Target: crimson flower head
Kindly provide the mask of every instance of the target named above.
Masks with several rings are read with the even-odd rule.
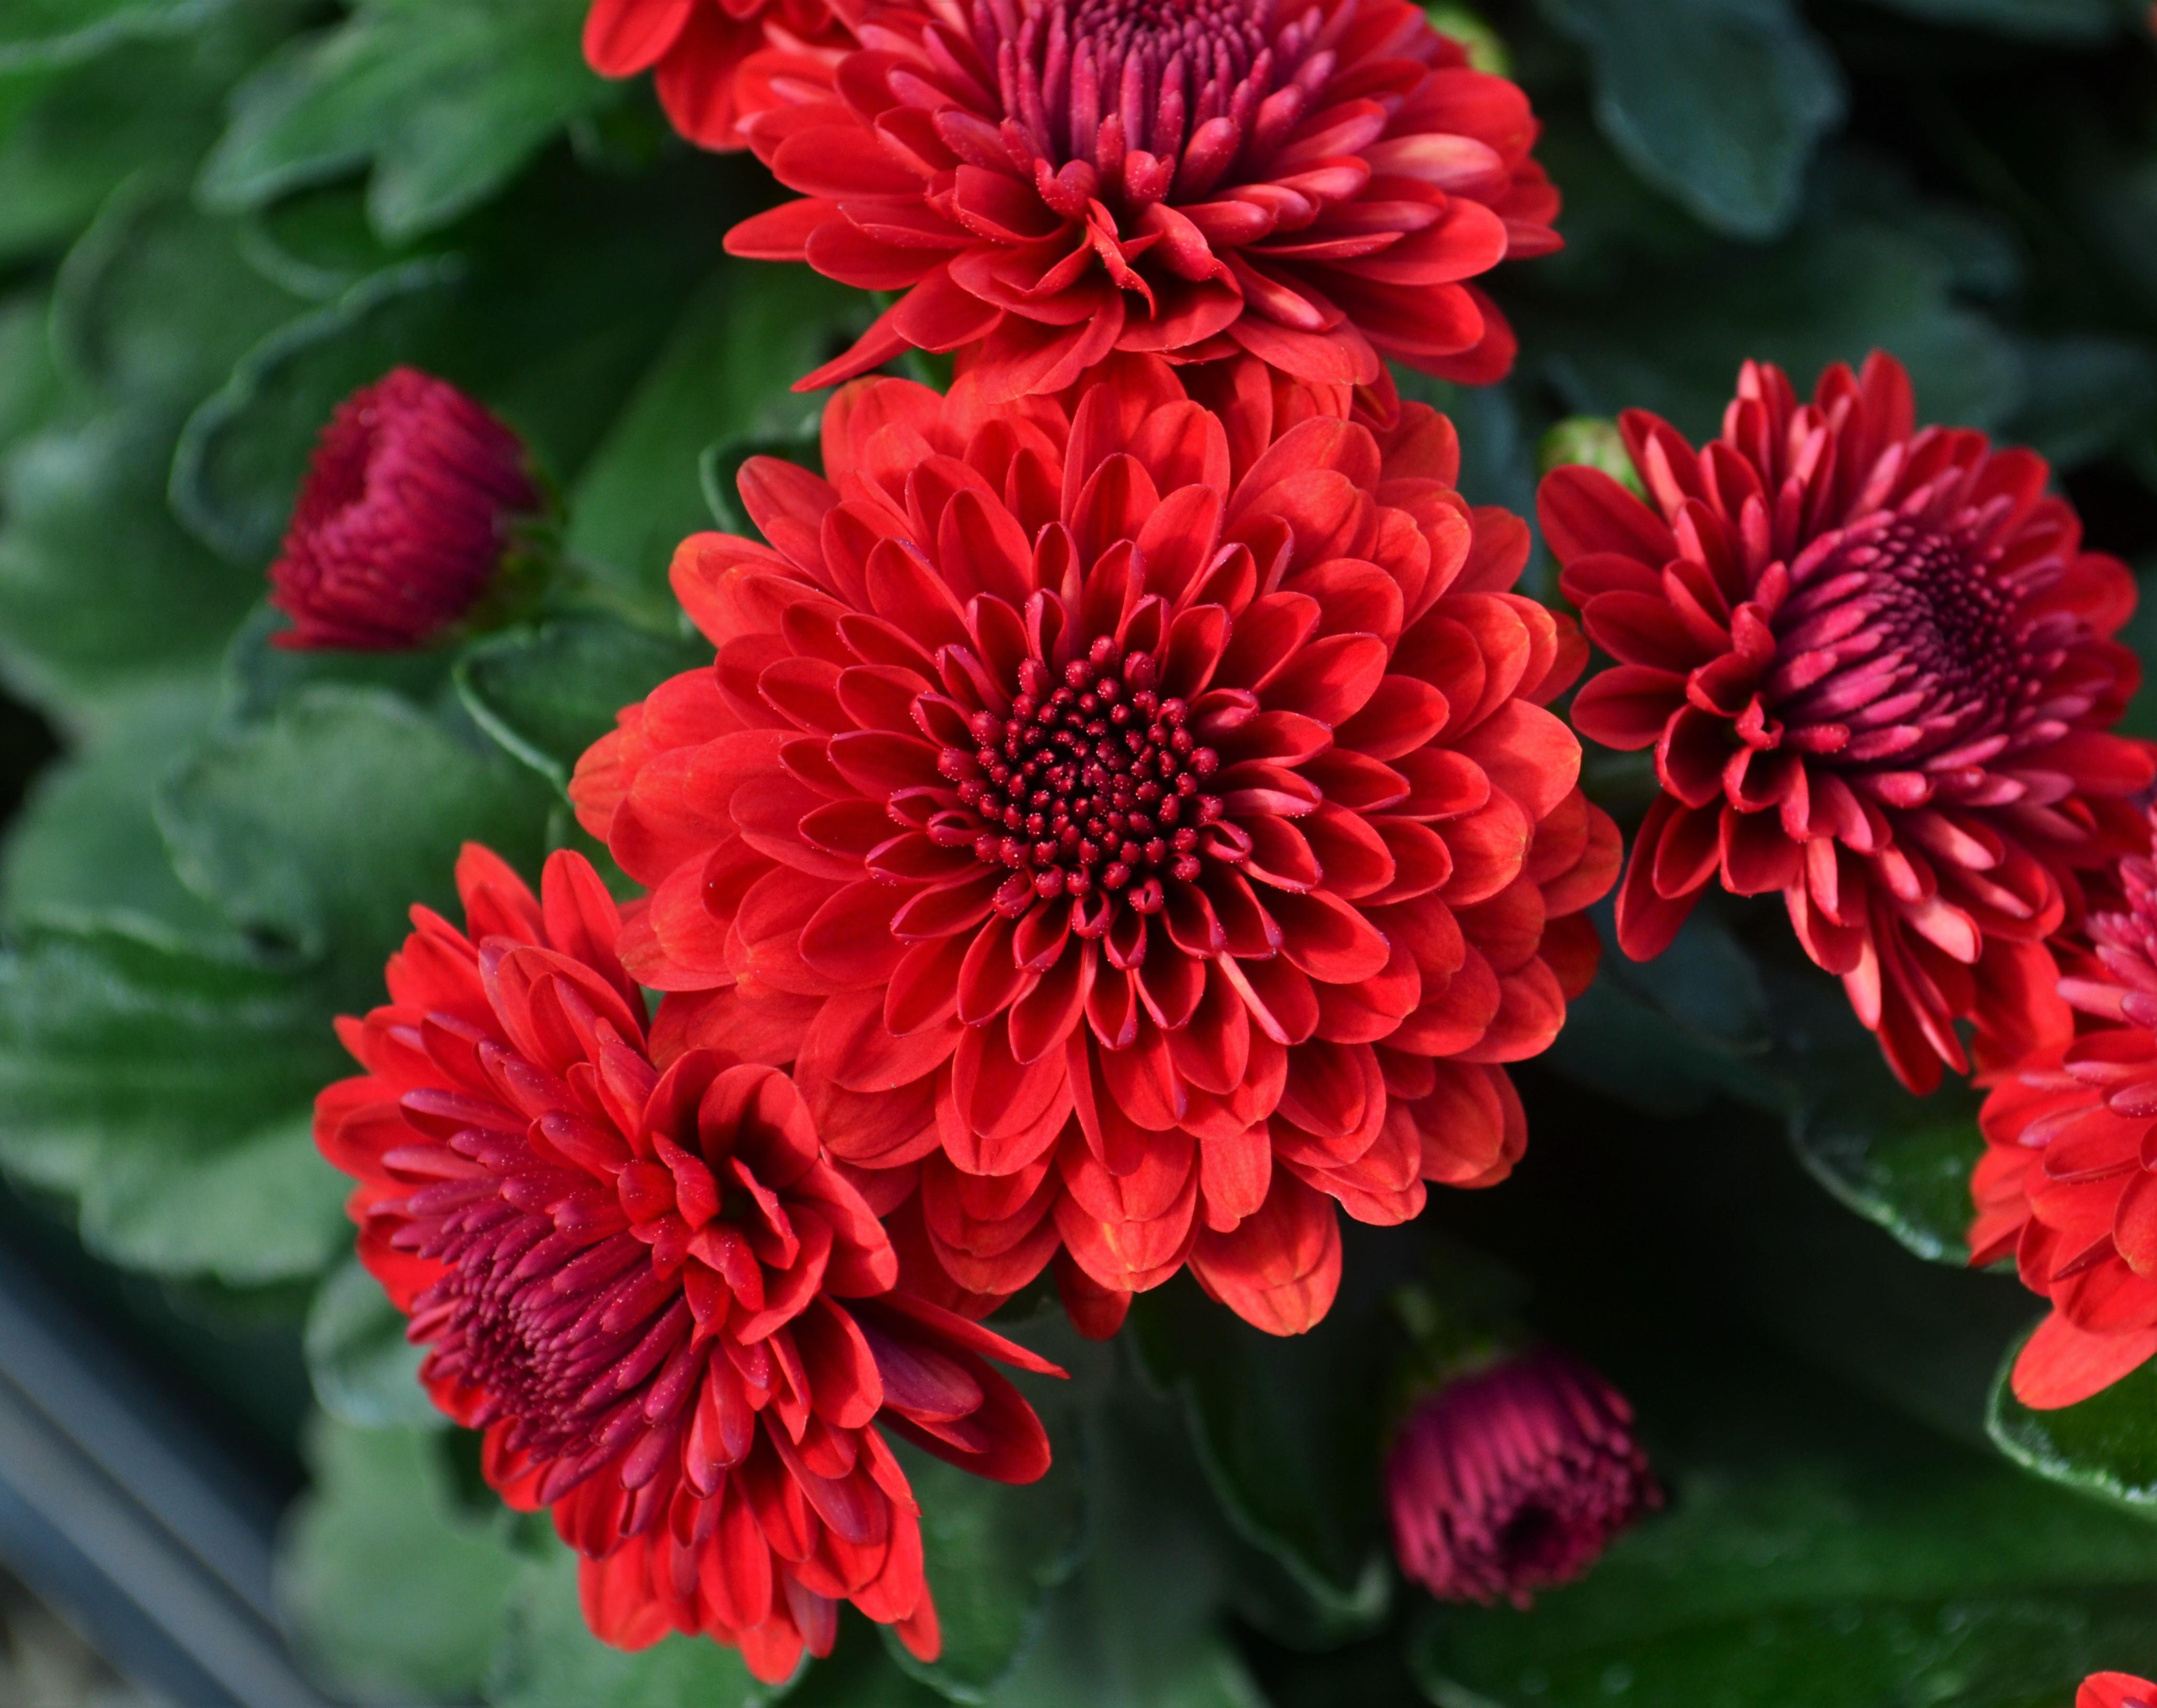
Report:
[[[1501,1066],[1546,1048],[1594,964],[1583,908],[1615,877],[1616,831],[1580,794],[1575,738],[1542,704],[1569,683],[1584,648],[1567,625],[1511,589],[1529,548],[1520,521],[1460,501],[1450,424],[1414,405],[1385,440],[1337,416],[1305,414],[1260,363],[1196,370],[1127,358],[1066,407],[1047,396],[990,408],[888,379],[842,390],[823,415],[824,477],[765,458],[744,466],[742,498],[769,543],[708,533],[677,551],[672,584],[718,658],[657,689],[582,758],[571,788],[582,821],[651,893],[623,939],[631,970],[666,995],[656,1025],[667,1048],[706,1044],[792,1068],[827,1142],[897,1228],[911,1274],[984,1312],[1056,1258],[1068,1304],[1089,1332],[1111,1331],[1131,1297],[1188,1266],[1217,1298],[1275,1333],[1307,1329],[1331,1304],[1341,1265],[1336,1206],[1377,1224],[1417,1215],[1429,1181],[1480,1186],[1505,1176],[1525,1143],[1522,1112]],[[1219,381],[1216,411],[1188,394],[1179,373]]]
[[[2133,576],[2116,558],[2082,550],[2075,512],[2046,490],[2047,465],[2027,450],[1994,450],[1979,432],[1917,425],[1903,368],[1876,353],[1859,377],[1832,367],[1804,404],[1778,368],[1747,363],[1720,436],[1697,451],[1660,419],[1629,411],[1621,427],[1650,502],[1596,470],[1564,466],[1546,478],[1538,502],[1546,533],[1591,638],[1619,662],[1583,687],[1572,714],[1582,733],[1613,749],[1652,749],[1661,792],[1637,833],[1616,908],[1619,944],[1636,959],[1660,954],[1711,882],[1741,895],[1781,893],[1799,942],[1815,963],[1837,975],[1898,1077],[1920,1092],[1966,1062],[1956,1022],[1974,1021],[1979,1066],[2005,1062],[2068,1027],[2046,939],[2080,913],[2077,875],[2134,843],[2133,797],[2157,775],[2144,745],[2109,733],[2139,680],[2134,654],[2113,638],[2134,609]]]
[[[1390,1448],[1385,1475],[1396,1552],[1402,1571],[1440,1600],[1530,1605],[1533,1592],[1571,1582],[1587,1571],[1616,1535],[1662,1500],[1634,1433],[1631,1406],[1599,1373],[1562,1351],[1542,1350],[1509,1358],[1456,1378],[1423,1399],[1402,1425]]]
[[[270,604],[292,618],[293,626],[273,637],[287,648],[396,651],[420,646],[464,616],[491,586],[517,522],[538,512],[543,505],[519,436],[456,387],[410,368],[399,368],[344,399],[319,436],[278,558],[270,569]]]
[[[828,0],[592,0],[582,37],[586,60],[595,71],[610,78],[628,78],[653,69],[659,101],[677,132],[698,146],[718,152],[743,148],[735,80],[744,59],[769,44],[805,54],[852,44],[852,36]]]
[[[800,382],[810,389],[867,372],[909,346],[944,352],[979,344],[980,372],[994,396],[1060,390],[1112,351],[1156,353],[1181,363],[1248,352],[1303,380],[1380,386],[1382,355],[1457,381],[1491,381],[1509,370],[1515,341],[1501,315],[1470,281],[1506,260],[1552,250],[1558,196],[1529,154],[1539,127],[1518,87],[1468,67],[1465,51],[1403,0],[921,0],[862,21],[859,50],[836,58],[774,49],[749,60],[742,73],[744,134],[780,181],[805,197],[738,226],[727,242],[735,255],[807,263],[847,285],[906,293],[847,354]]]
[[[979,1325],[893,1289],[898,1258],[874,1214],[824,1151],[801,1098],[777,1071],[691,1049],[657,1071],[646,1049],[643,1000],[613,952],[620,918],[595,873],[579,855],[555,854],[537,898],[496,856],[468,846],[457,867],[466,930],[425,909],[387,972],[391,1001],[339,1031],[367,1073],[327,1087],[317,1103],[316,1139],[327,1158],[358,1181],[350,1200],[363,1259],[429,1350],[420,1375],[439,1407],[483,1437],[486,1477],[513,1507],[550,1510],[559,1534],[581,1555],[584,1611],[596,1635],[632,1649],[682,1630],[738,1644],[760,1679],[789,1677],[803,1651],[829,1652],[841,1601],[897,1629],[914,1654],[933,1658],[940,1639],[924,1573],[918,1510],[884,1430],[982,1475],[1018,1483],[1040,1477],[1050,1457],[1038,1420],[987,1359],[1059,1373]]]
[[[2121,905],[2093,911],[2060,992],[2085,1017],[2077,1036],[2043,1045],[2000,1079],[1979,1112],[1988,1149],[1972,1179],[1977,1215],[1969,1236],[1974,1264],[1985,1264],[2013,1255],[2024,1283],[2054,1307],[2019,1356],[2011,1378],[2017,1397],[2039,1409],[2076,1403],[2127,1374],[2157,1352],[2157,866],[2145,852],[2122,859],[2113,885]]]
[[[2083,1682],[2077,1693],[2076,1708],[2157,1708],[2157,1684],[2124,1673],[2109,1672],[2093,1675]]]

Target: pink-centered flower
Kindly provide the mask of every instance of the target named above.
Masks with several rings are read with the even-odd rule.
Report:
[[[1307,382],[1377,386],[1384,356],[1452,379],[1488,382],[1510,368],[1515,341],[1501,313],[1470,281],[1507,260],[1552,250],[1558,197],[1529,154],[1539,127],[1518,87],[1468,67],[1465,53],[1403,0],[927,0],[865,18],[858,50],[838,58],[775,50],[754,57],[741,73],[744,133],[780,181],[806,198],[745,222],[727,240],[735,255],[806,262],[843,283],[903,294],[850,352],[801,382],[806,389],[865,373],[909,346],[941,352],[974,347],[974,368],[991,398],[1061,389],[1115,350],[1192,363],[1247,352]]]
[[[1974,1021],[1979,1066],[2004,1065],[2070,1029],[2047,938],[2080,918],[2080,877],[2141,844],[2133,798],[2157,776],[2148,746],[2112,733],[2141,675],[2134,655],[2114,637],[2135,606],[2134,578],[2118,558],[2083,549],[2076,512],[2046,488],[2047,465],[2030,450],[1995,448],[1977,431],[1917,426],[1910,382],[1900,364],[1876,353],[1860,375],[1831,367],[1805,404],[1778,368],[1748,363],[1719,436],[1697,450],[1657,417],[1629,411],[1621,426],[1648,501],[1588,467],[1559,467],[1545,480],[1538,502],[1545,532],[1590,637],[1619,662],[1584,684],[1572,708],[1576,727],[1606,747],[1652,750],[1661,791],[1636,835],[1616,908],[1619,943],[1635,959],[1659,954],[1712,883],[1743,896],[1779,893],[1805,953],[1837,975],[1898,1077],[1920,1092],[1969,1064],[1956,1024]]]

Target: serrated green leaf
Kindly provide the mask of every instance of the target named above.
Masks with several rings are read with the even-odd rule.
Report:
[[[340,999],[362,1005],[377,998],[382,961],[404,936],[412,903],[455,909],[454,862],[464,841],[480,841],[523,870],[535,871],[544,846],[549,791],[525,769],[476,741],[461,740],[408,703],[384,692],[322,685],[302,692],[260,723],[213,735],[168,780],[157,810],[182,877],[239,925],[332,959]]]
[[[389,241],[399,242],[442,226],[489,197],[569,121],[612,100],[615,91],[584,66],[579,46],[584,0],[360,0],[344,23],[291,44],[235,94],[231,126],[203,167],[200,191],[209,205],[230,211],[259,206],[286,193],[372,165],[368,208],[375,228]]]
[[[821,399],[792,393],[792,382],[817,365],[833,342],[859,331],[867,320],[862,296],[814,275],[761,263],[728,260],[709,279],[682,316],[665,350],[595,455],[571,496],[571,550],[606,573],[610,585],[657,609],[672,610],[666,575],[676,544],[708,523],[699,477],[699,456],[713,443],[792,437],[815,418]]]
[[[204,1274],[243,1287],[317,1273],[349,1237],[341,1216],[342,1183],[314,1152],[307,1118],[314,1090],[339,1073],[342,1053],[327,1027],[320,989],[304,975],[119,929],[39,927],[0,958],[0,1104],[9,1114],[0,1130],[0,1160],[12,1174],[76,1201],[85,1242],[112,1262],[171,1274]]]
[[[305,301],[274,285],[243,257],[237,223],[206,217],[178,194],[131,184],[118,191],[65,258],[55,283],[52,314],[54,343],[74,378],[106,398],[188,410],[224,383],[234,363],[261,337],[306,308]]]
[[[28,68],[63,65],[95,55],[122,41],[143,36],[177,34],[198,26],[226,6],[229,0],[12,0],[0,19],[0,74]]]
[[[2037,1412],[2015,1399],[2009,1378],[2015,1358],[2012,1353],[2003,1365],[1993,1390],[1986,1420],[1989,1435],[2007,1456],[2038,1475],[2109,1501],[2147,1519],[2157,1519],[2157,1364],[2146,1363],[2088,1400],[2070,1407]]]
[[[373,1700],[460,1702],[475,1695],[508,1610],[523,1561],[507,1543],[506,1525],[477,1521],[458,1508],[440,1433],[413,1429],[363,1430],[322,1417],[310,1430],[308,1446],[315,1485],[295,1515],[279,1558],[279,1600],[299,1651],[330,1683]]]
[[[1419,1273],[1417,1242],[1356,1238],[1354,1260],[1344,1263],[1343,1290],[1320,1331],[1286,1339],[1266,1335],[1231,1315],[1183,1278],[1138,1299],[1132,1314],[1133,1346],[1151,1380],[1180,1399],[1209,1481],[1233,1531],[1283,1569],[1303,1604],[1295,1639],[1340,1638],[1372,1627],[1387,1612],[1390,1587],[1377,1497],[1378,1457],[1391,1382],[1405,1343],[1385,1304],[1390,1289]]]
[[[615,727],[615,714],[672,676],[711,661],[711,646],[651,633],[610,616],[596,614],[564,617],[535,629],[517,630],[488,637],[471,647],[456,666],[457,687],[475,720],[509,752],[563,788],[584,749]]]
[[[225,93],[235,80],[284,29],[296,0],[251,0],[244,8],[219,2],[183,32],[106,43],[103,50],[79,63],[62,64],[59,55],[12,73],[0,68],[0,258],[12,261],[65,243],[85,225],[114,188],[135,172],[184,172],[218,133]],[[185,0],[122,0],[178,15]],[[12,3],[0,19],[0,38],[18,16],[32,16]],[[69,0],[27,0],[33,12]]]
[[[95,723],[100,701],[137,691],[148,682],[196,674],[214,661],[239,617],[260,594],[255,573],[224,563],[180,529],[163,500],[172,428],[152,410],[106,413],[80,425],[48,430],[18,444],[0,466],[0,654],[17,688],[72,723]]]
[[[379,1284],[355,1258],[337,1271],[317,1291],[307,1314],[303,1345],[316,1399],[332,1417],[360,1428],[446,1428],[449,1420],[435,1407],[418,1376],[425,1350],[406,1340],[406,1320],[389,1300]]]
[[[1775,361],[1808,393],[1821,368],[1837,359],[1856,364],[1878,347],[1908,365],[1923,419],[1991,428],[2011,414],[2025,397],[2024,368],[2011,343],[1986,319],[1957,303],[1950,261],[1907,231],[1867,220],[1805,231],[1785,244],[1640,274],[1628,288],[1599,296],[1590,310],[1521,315],[1524,350],[1544,350],[1543,365],[1574,410],[1605,416],[1634,407],[1662,414],[1697,440],[1717,431],[1743,360]]]
[[[507,1626],[487,1672],[485,1695],[494,1708],[756,1708],[782,1693],[754,1680],[737,1650],[707,1639],[676,1634],[634,1654],[606,1647],[588,1632],[579,1608],[577,1556],[549,1536],[543,1556],[526,1564],[510,1603]]]
[[[1717,229],[1756,239],[1785,229],[1796,213],[1804,172],[1817,141],[1843,114],[1844,89],[1835,63],[1788,0],[1669,0],[1650,8],[1627,0],[1542,0],[1542,9],[1552,23],[1586,49],[1594,68],[1598,117],[1603,129],[1635,169]]]
[[[1671,1439],[1656,1443],[1670,1505],[1616,1542],[1584,1582],[1540,1597],[1532,1610],[1449,1608],[1426,1616],[1415,1659],[1433,1701],[1506,1708],[1583,1708],[1616,1699],[1645,1708],[1697,1708],[1705,1702],[1776,1703],[1779,1708],[1846,1708],[1854,1702],[1938,1704],[1940,1708],[2057,1708],[2087,1672],[2157,1646],[2157,1532],[1885,1415],[1856,1407],[1819,1384],[1763,1383],[1724,1366],[1711,1389],[1688,1380],[1681,1390],[1628,1382],[1643,1417]]]
[[[219,916],[178,880],[151,806],[156,787],[187,747],[208,728],[218,692],[207,673],[115,702],[81,746],[37,778],[0,853],[0,918],[13,923],[33,918],[133,922],[180,937],[202,939],[224,934]]]
[[[1070,1578],[1084,1556],[1088,1513],[1083,1410],[1101,1374],[1087,1369],[1093,1354],[1060,1320],[1016,1331],[1016,1337],[1078,1376],[1073,1383],[1021,1375],[1017,1379],[1049,1433],[1054,1458],[1048,1474],[1032,1485],[1015,1486],[986,1481],[901,1442],[894,1443],[920,1506],[924,1568],[938,1613],[943,1649],[934,1662],[921,1663],[890,1637],[887,1644],[898,1664],[952,1701],[976,1705],[999,1700],[1000,1687],[1025,1660],[1041,1635],[1051,1592]]]
[[[190,527],[234,561],[265,564],[275,551],[317,434],[339,400],[401,362],[437,373],[471,392],[526,436],[548,473],[571,481],[646,369],[681,300],[710,265],[724,220],[680,220],[678,204],[708,193],[700,162],[625,184],[604,183],[550,167],[459,229],[454,251],[420,257],[368,277],[328,306],[295,322],[239,362],[225,388],[203,403],[188,424],[173,463],[172,503]],[[638,304],[635,315],[615,311],[623,301]]]

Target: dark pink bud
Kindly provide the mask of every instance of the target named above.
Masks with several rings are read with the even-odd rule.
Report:
[[[275,643],[289,648],[396,651],[420,646],[465,615],[491,587],[517,521],[543,507],[520,438],[474,400],[445,381],[401,367],[345,399],[320,435],[271,577],[271,604],[294,620]]]
[[[1571,1582],[1591,1566],[1614,1535],[1662,1499],[1632,1430],[1633,1413],[1628,1402],[1597,1372],[1565,1353],[1542,1349],[1474,1371],[1430,1393],[1416,1406],[1395,1436],[1386,1470],[1396,1551],[1403,1571],[1441,1600],[1530,1603],[1532,1592]]]

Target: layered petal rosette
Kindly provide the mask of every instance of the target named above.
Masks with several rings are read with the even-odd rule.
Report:
[[[1320,383],[1382,384],[1382,355],[1451,379],[1487,382],[1508,371],[1516,347],[1502,316],[1471,280],[1507,260],[1552,250],[1558,196],[1530,154],[1539,126],[1518,87],[1468,67],[1465,51],[1403,0],[1322,0],[1300,8],[1253,0],[927,0],[863,19],[859,50],[838,59],[772,50],[743,68],[744,134],[782,183],[805,197],[739,226],[728,239],[734,254],[808,264],[853,286],[906,293],[848,352],[800,383],[809,389],[867,372],[909,346],[941,352],[977,346],[976,368],[996,396],[1060,390],[1112,351],[1151,352],[1188,363],[1248,352],[1298,378]]]
[[[1634,411],[1622,418],[1625,441],[1650,502],[1584,466],[1553,471],[1539,497],[1543,527],[1591,638],[1619,661],[1581,689],[1572,715],[1583,733],[1614,749],[1652,749],[1661,791],[1637,835],[1616,908],[1619,943],[1636,959],[1660,954],[1711,882],[1742,895],[1780,893],[1806,954],[1843,983],[1902,1082],[1921,1092],[1967,1062],[1956,1022],[1974,1021],[1979,1065],[2010,1061],[2069,1025],[2045,939],[2080,912],[2077,877],[2135,842],[2132,795],[2153,780],[2146,748],[2110,733],[2139,679],[2134,656],[2113,638],[2134,606],[2133,576],[2116,558],[2082,550],[2075,512],[2046,490],[2047,465],[2026,450],[1995,450],[1976,431],[1918,427],[1905,370],[1876,353],[1859,377],[1832,367],[1804,404],[1778,368],[1748,363],[1719,437],[1696,450],[1664,421]]]
[[[731,151],[743,149],[737,81],[743,63],[751,54],[770,46],[799,55],[834,52],[853,46],[853,35],[843,18],[847,8],[821,0],[592,0],[583,34],[586,63],[603,76],[620,79],[654,71],[656,94],[670,121],[684,138],[708,150]]]
[[[1992,1088],[1979,1114],[1988,1147],[1972,1178],[1977,1214],[1969,1236],[1974,1264],[2013,1256],[2024,1284],[2051,1302],[2054,1309],[2020,1353],[2011,1378],[2017,1397],[2039,1408],[2072,1404],[2108,1386],[2157,1354],[2157,865],[2142,853],[2123,859],[2117,871],[2119,907],[2093,910],[2060,990],[2084,1018],[2079,1036],[2040,1047]]]
[[[982,408],[900,381],[862,382],[837,394],[822,422],[826,477],[762,458],[744,466],[742,498],[770,543],[703,534],[677,552],[673,586],[718,659],[662,687],[583,758],[571,789],[583,822],[652,893],[623,939],[631,970],[667,995],[655,1025],[665,1049],[710,1045],[793,1068],[829,1145],[955,1299],[984,1311],[1055,1258],[1073,1314],[1096,1334],[1187,1263],[1216,1297],[1274,1332],[1304,1330],[1328,1308],[1340,1268],[1336,1205],[1387,1224],[1418,1213],[1428,1181],[1477,1186],[1504,1176],[1525,1142],[1521,1109],[1501,1065],[1544,1049],[1593,968],[1594,937],[1578,913],[1615,877],[1617,833],[1577,788],[1578,743],[1542,704],[1571,682],[1585,648],[1567,625],[1511,589],[1529,547],[1519,520],[1459,500],[1450,424],[1418,405],[1384,438],[1334,415],[1304,414],[1261,363],[1217,370],[1218,414],[1188,395],[1176,368],[1128,359],[1078,397]]]
[[[804,1650],[829,1652],[842,1600],[897,1629],[915,1654],[933,1657],[940,1639],[924,1573],[918,1510],[885,1429],[985,1476],[1022,1483],[1042,1474],[1050,1456],[1038,1420],[988,1359],[1049,1371],[1033,1355],[937,1306],[892,1290],[898,1261],[875,1215],[826,1155],[804,1102],[782,1074],[701,1049],[679,1052],[662,1073],[647,1055],[642,997],[613,953],[620,918],[591,867],[573,853],[553,857],[538,898],[492,853],[468,846],[457,868],[466,930],[425,909],[387,972],[391,1001],[339,1031],[367,1073],[328,1087],[317,1102],[316,1138],[326,1157],[358,1182],[350,1201],[363,1259],[429,1350],[420,1376],[440,1409],[483,1435],[486,1478],[513,1507],[550,1509],[558,1531],[581,1556],[584,1613],[598,1636],[632,1649],[682,1630],[738,1644],[759,1678],[787,1678]]]

